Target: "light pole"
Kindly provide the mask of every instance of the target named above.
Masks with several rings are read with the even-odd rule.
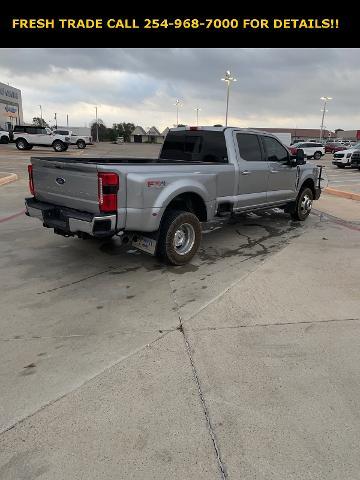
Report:
[[[57,130],[57,113],[54,113],[55,127]]]
[[[176,101],[174,105],[176,106],[177,117],[176,126],[180,125],[179,124],[179,119],[178,121],[179,113],[179,107],[183,106],[182,105],[180,100],[178,99],[176,99]]]
[[[325,114],[326,110],[326,105],[328,101],[332,100],[332,97],[329,97],[326,96],[319,98],[324,101],[324,103],[322,111],[322,119],[320,133],[320,143],[322,140],[323,130]]]
[[[40,113],[41,123],[41,127],[43,123],[42,110],[42,105],[39,105],[40,109]]]
[[[97,143],[99,143],[99,135],[98,120],[98,108],[99,107],[95,106],[96,116],[96,127]]]
[[[227,126],[228,118],[229,97],[230,90],[230,86],[231,82],[235,82],[238,80],[232,76],[230,70],[227,70],[224,78],[221,79],[221,80],[226,82],[227,86],[227,92],[226,111],[225,126]]]
[[[199,117],[199,111],[201,111],[201,108],[196,108],[194,109],[196,112],[196,118],[197,126],[199,125],[199,121],[198,123]]]

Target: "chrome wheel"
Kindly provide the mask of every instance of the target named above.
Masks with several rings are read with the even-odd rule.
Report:
[[[180,225],[176,231],[174,237],[174,245],[176,253],[180,255],[186,255],[190,252],[194,245],[195,241],[195,231],[192,225],[188,223],[183,223],[185,224]]]
[[[311,199],[309,195],[305,194],[302,199],[301,202],[300,206],[301,212],[304,214],[309,214],[312,208],[312,204],[313,200]]]
[[[25,149],[26,145],[24,141],[21,140],[17,143],[18,149],[23,150]]]

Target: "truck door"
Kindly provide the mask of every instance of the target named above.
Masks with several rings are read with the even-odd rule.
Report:
[[[266,160],[260,138],[257,134],[251,133],[236,133],[236,138],[235,147],[237,150],[237,156],[239,160],[239,171],[238,194],[236,205],[237,209],[266,204],[268,179],[269,175],[269,165]]]
[[[289,165],[289,153],[285,147],[275,138],[267,136],[262,136],[262,138],[265,154],[270,166],[268,186],[267,201],[269,203],[277,202],[294,199],[296,195],[297,181],[297,169]]]

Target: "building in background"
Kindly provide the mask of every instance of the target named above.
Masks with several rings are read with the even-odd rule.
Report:
[[[338,130],[336,134],[336,135],[338,139],[347,140],[360,141],[360,130]]]
[[[21,91],[16,88],[0,82],[0,127],[6,130],[12,130],[16,124],[23,124],[23,117],[22,102]]]
[[[278,133],[291,133],[291,140],[293,143],[297,141],[309,141],[313,140],[318,141],[320,137],[320,129],[293,128],[257,128],[255,129],[275,134]],[[336,138],[335,132],[324,129],[322,135],[323,140],[331,139],[332,138]]]
[[[66,130],[73,131],[71,132],[75,135],[84,136],[91,136],[91,128],[89,127],[79,127],[63,126],[59,126],[58,125],[57,130]]]
[[[159,144],[163,143],[165,135],[164,136],[165,129],[163,133],[160,133],[158,129],[154,125],[146,131],[143,127],[137,126],[133,131],[130,136],[130,142],[137,143],[155,143]]]

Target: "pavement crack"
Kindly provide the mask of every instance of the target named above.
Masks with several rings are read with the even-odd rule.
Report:
[[[182,334],[186,350],[190,363],[194,379],[205,418],[209,433],[211,439],[222,480],[226,480],[229,478],[227,474],[225,465],[222,459],[216,435],[210,418],[210,414],[204,397],[199,376],[191,351],[191,346],[187,335],[183,327],[182,317],[179,304],[175,295],[174,291],[171,287],[171,279],[168,277],[169,284],[172,297],[177,310],[179,321],[179,325],[176,329]]]
[[[189,328],[189,330],[194,332],[223,330],[232,329],[248,328],[265,327],[281,326],[290,325],[313,324],[329,323],[344,322],[356,322],[360,321],[360,318],[348,318],[346,319],[333,319],[301,321],[295,322],[281,322],[269,323],[265,324],[257,323],[249,325],[234,325],[218,327],[209,327],[195,328],[193,329]]]

